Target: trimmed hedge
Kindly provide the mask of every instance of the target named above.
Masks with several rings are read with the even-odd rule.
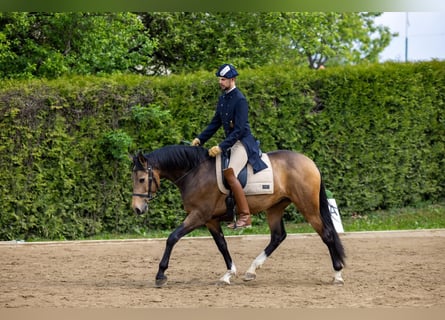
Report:
[[[219,91],[214,74],[196,73],[181,76],[153,77],[115,75],[106,77],[76,77],[51,80],[4,82],[0,91],[0,197],[2,212],[0,216],[0,239],[5,240],[22,238],[75,239],[106,232],[125,233],[142,233],[147,229],[162,229],[176,227],[184,217],[181,200],[175,187],[163,180],[163,193],[151,204],[152,209],[146,216],[136,217],[131,210],[131,168],[127,155],[141,149],[147,152],[165,145],[193,139],[207,124],[212,116]],[[287,149],[303,152],[315,160],[323,175],[327,188],[332,191],[343,214],[364,213],[377,209],[408,206],[425,201],[442,201],[444,192],[445,146],[445,62],[434,61],[405,64],[389,63],[377,65],[332,68],[318,71],[285,66],[268,67],[254,70],[241,70],[237,84],[249,100],[251,126],[264,151]],[[286,210],[286,219],[298,219],[294,207]],[[222,138],[222,130],[206,144],[211,146]]]

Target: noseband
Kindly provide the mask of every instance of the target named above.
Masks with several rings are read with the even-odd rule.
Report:
[[[133,193],[132,196],[147,198],[149,201],[153,199],[154,197],[155,192],[152,191],[152,189],[153,181],[154,181],[156,188],[156,190],[159,190],[159,185],[157,181],[154,177],[153,170],[151,166],[149,166],[145,171],[147,172],[148,176],[148,190],[147,194]],[[134,170],[136,169],[132,170],[135,172],[141,170]]]

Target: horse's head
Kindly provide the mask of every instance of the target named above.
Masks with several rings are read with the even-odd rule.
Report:
[[[135,156],[133,158],[133,168],[132,179],[133,183],[132,206],[133,210],[138,214],[142,214],[148,210],[148,205],[149,201],[153,199],[160,186],[160,177],[158,171],[152,167],[145,156],[140,152]]]

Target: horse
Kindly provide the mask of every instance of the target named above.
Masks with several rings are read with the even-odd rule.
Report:
[[[205,226],[210,233],[226,264],[227,272],[219,279],[220,283],[230,285],[232,276],[237,276],[237,269],[231,258],[221,225],[226,215],[226,195],[219,190],[217,184],[215,158],[209,156],[206,148],[199,146],[177,145],[168,145],[145,154],[140,152],[132,157],[133,165],[132,180],[133,184],[132,207],[136,214],[142,214],[148,210],[149,203],[154,199],[161,186],[161,179],[168,179],[179,188],[183,205],[187,215],[180,225],[167,237],[165,249],[156,275],[155,286],[162,287],[168,282],[165,273],[169,266],[169,262],[173,248],[180,239],[197,228]],[[334,271],[333,284],[344,284],[341,272],[345,264],[345,252],[341,241],[334,227],[325,190],[320,171],[310,158],[301,153],[287,150],[277,150],[268,153],[273,172],[274,189],[272,194],[258,195],[248,195],[247,200],[252,215],[265,211],[270,231],[270,241],[263,251],[255,258],[242,279],[247,282],[256,279],[256,271],[287,237],[283,217],[285,208],[292,203],[319,235],[328,248]]]

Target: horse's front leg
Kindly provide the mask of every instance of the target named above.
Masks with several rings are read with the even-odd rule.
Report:
[[[183,222],[179,227],[174,230],[169,236],[166,242],[166,247],[162,258],[159,264],[159,268],[156,277],[155,283],[156,287],[160,287],[164,286],[167,282],[167,277],[165,273],[169,265],[170,256],[174,246],[181,238],[193,230],[193,228],[187,227]]]
[[[236,267],[233,262],[228,249],[227,243],[221,228],[220,222],[216,220],[213,220],[206,224],[206,225],[212,236],[217,246],[223,257],[227,268],[227,272],[218,280],[222,283],[226,284],[230,284],[230,280],[232,276],[236,276],[236,271],[237,273]]]

